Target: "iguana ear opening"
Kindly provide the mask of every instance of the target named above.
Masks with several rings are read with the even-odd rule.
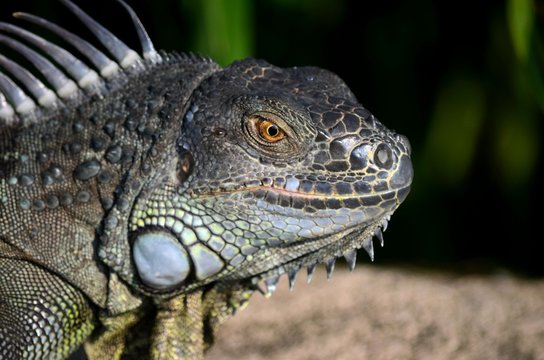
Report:
[[[193,157],[190,152],[185,151],[179,155],[179,160],[177,164],[177,169],[176,173],[178,181],[182,184],[189,176],[192,173],[194,165],[194,161]]]

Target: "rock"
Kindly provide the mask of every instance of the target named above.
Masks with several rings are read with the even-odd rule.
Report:
[[[301,273],[293,292],[288,291],[287,277],[283,276],[274,295],[268,300],[257,293],[251,299],[248,308],[226,322],[218,333],[217,342],[207,354],[207,359],[252,359],[377,359],[544,359],[544,281],[519,278],[507,274],[483,275],[463,275],[399,268],[388,268],[373,265],[357,268],[352,274],[341,268],[336,271],[331,282],[326,282],[324,268],[317,270],[312,285],[306,285]]]

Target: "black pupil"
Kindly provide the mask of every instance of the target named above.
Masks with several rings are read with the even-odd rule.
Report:
[[[272,125],[268,127],[267,130],[269,136],[274,137],[278,135],[279,131],[278,127],[276,125]]]

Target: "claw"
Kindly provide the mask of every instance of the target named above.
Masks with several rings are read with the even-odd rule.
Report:
[[[353,250],[351,250],[345,254],[344,253],[344,257],[348,265],[349,270],[350,272],[354,270],[356,263],[356,258],[357,252],[354,248]]]
[[[374,253],[372,237],[368,238],[363,241],[363,247],[368,254],[372,262],[373,260],[374,262]]]
[[[327,280],[330,280],[334,271],[335,263],[336,259],[334,258],[333,258],[326,260],[325,263],[327,275]]]

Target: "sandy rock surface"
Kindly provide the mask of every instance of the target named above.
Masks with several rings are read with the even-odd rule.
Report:
[[[488,275],[459,275],[366,265],[360,266],[352,273],[342,268],[336,270],[331,281],[327,282],[322,268],[315,272],[313,283],[307,286],[304,272],[300,273],[294,291],[289,293],[286,276],[282,277],[275,294],[269,300],[257,293],[253,295],[248,307],[226,323],[221,329],[215,346],[207,353],[206,360],[235,359],[419,359],[544,359],[544,280],[521,279],[506,274]]]

